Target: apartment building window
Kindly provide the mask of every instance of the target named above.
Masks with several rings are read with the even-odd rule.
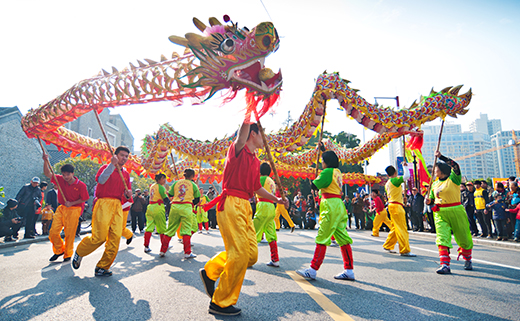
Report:
[[[109,138],[110,143],[112,146],[116,146],[117,145],[116,142],[116,136],[113,134],[109,132],[107,134],[108,140]]]
[[[92,128],[88,128],[87,134],[87,138],[88,137],[92,138]]]

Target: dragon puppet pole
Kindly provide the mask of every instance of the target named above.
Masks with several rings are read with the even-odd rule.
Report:
[[[197,184],[198,186],[201,181],[200,176],[201,178],[201,165],[202,161],[200,159],[199,162],[198,175],[197,180],[198,184]]]
[[[319,159],[321,155],[321,151],[319,147],[319,146],[322,141],[324,130],[324,123],[325,119],[326,105],[324,105],[322,122],[321,126],[321,130],[319,140],[317,144],[317,149],[318,149],[316,161],[315,178],[317,178],[319,169],[318,167],[319,163]]]
[[[178,175],[179,177],[175,162],[173,155],[172,151],[171,153],[170,151],[170,155],[174,170],[174,174],[176,175],[176,179],[178,179]]]
[[[64,193],[63,192],[60,185],[59,186],[59,182],[57,179],[54,171],[49,161],[47,160],[45,160],[45,165],[47,165],[52,173],[53,179],[55,181],[61,196],[62,196],[64,201],[67,202],[67,200]],[[41,147],[43,153],[48,155],[39,137],[37,137],[39,143]]]
[[[101,130],[105,140],[108,148],[108,150],[113,157],[114,155],[114,153],[112,148],[110,144],[105,131],[98,114],[96,109],[95,111],[94,109],[94,113],[96,117],[96,118]],[[127,189],[128,191],[128,187],[126,182],[123,176],[121,169],[121,168],[118,163],[116,166],[116,167],[119,174],[123,182],[126,191]]]
[[[281,196],[282,200],[285,202],[286,200],[280,178],[277,172],[271,152],[270,148],[268,144],[266,136],[263,128],[260,122],[258,115],[256,113],[256,109],[255,111],[257,122],[258,128],[260,132],[263,142],[265,151],[269,162],[273,172],[274,179]]]
[[[430,181],[427,192],[425,198],[430,196],[429,195],[431,190],[431,188],[435,178],[435,173],[434,168],[435,170],[435,165],[437,162],[438,158],[439,157],[435,156],[433,166],[432,173]],[[443,118],[442,123],[440,129],[438,141],[436,149],[436,152],[440,150],[440,145],[445,121]]]

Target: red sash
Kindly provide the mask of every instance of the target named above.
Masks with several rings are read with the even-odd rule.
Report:
[[[439,212],[440,208],[447,207],[452,207],[457,206],[462,204],[459,202],[455,203],[443,204],[436,204],[432,207],[432,211],[435,212]]]
[[[224,189],[222,193],[210,202],[204,205],[203,206],[204,211],[208,211],[210,209],[214,206],[217,205],[217,211],[223,211],[224,209],[224,204],[226,199],[228,195],[237,197],[241,198],[245,200],[249,200],[250,197],[248,193],[245,192],[240,190],[230,189]]]
[[[325,199],[336,198],[341,198],[341,195],[334,194],[328,193],[322,193],[322,197]]]

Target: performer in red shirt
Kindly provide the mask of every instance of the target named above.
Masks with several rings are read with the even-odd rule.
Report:
[[[78,269],[83,257],[93,252],[106,241],[105,250],[101,259],[97,264],[95,270],[95,276],[111,276],[112,272],[109,269],[116,257],[118,250],[123,228],[123,215],[121,202],[121,198],[124,194],[128,200],[132,195],[130,179],[130,174],[122,167],[128,159],[130,152],[127,147],[121,146],[115,150],[115,154],[112,158],[110,164],[101,166],[96,176],[97,185],[96,192],[97,201],[93,209],[92,222],[92,235],[84,238],[78,246],[74,255],[73,262],[73,268]],[[125,191],[125,186],[118,172],[116,166],[120,168],[128,189]]]
[[[256,149],[264,147],[262,138],[256,123],[251,124],[244,122],[239,130],[237,139],[229,148],[223,173],[222,194],[204,206],[205,211],[217,204],[217,221],[225,246],[225,251],[218,254],[209,260],[200,272],[207,294],[212,298],[208,313],[224,315],[239,315],[241,310],[233,306],[237,302],[247,267],[254,265],[257,260],[258,253],[256,235],[252,220],[252,211],[249,201],[255,193],[260,197],[278,203],[284,203],[281,199],[265,190],[260,183],[260,162],[255,154]],[[215,281],[220,278],[218,286],[215,290]]]
[[[57,175],[55,180],[48,166],[47,167],[49,155],[45,153],[43,154],[44,164],[44,175],[51,179],[52,183],[61,188],[58,192],[58,199],[59,205],[54,216],[51,228],[49,232],[49,239],[53,246],[54,255],[48,260],[52,262],[55,261],[62,255],[64,255],[64,262],[69,261],[73,254],[74,241],[79,218],[83,211],[85,202],[90,198],[87,189],[86,184],[74,176],[74,166],[70,164],[63,165],[60,170],[63,175]],[[60,235],[63,228],[66,239],[63,241]],[[61,192],[65,195],[66,203]]]
[[[388,217],[388,213],[385,209],[384,205],[379,195],[379,190],[372,190],[371,195],[374,204],[374,208],[376,212],[376,216],[373,222],[372,236],[379,237],[379,229],[383,223],[387,225],[387,227],[391,229],[393,225],[392,221]]]

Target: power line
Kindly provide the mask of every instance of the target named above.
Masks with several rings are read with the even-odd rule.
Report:
[[[270,15],[267,9],[262,0],[260,0],[260,1],[266,12],[267,13],[270,20],[270,21],[274,21],[273,20]]]

